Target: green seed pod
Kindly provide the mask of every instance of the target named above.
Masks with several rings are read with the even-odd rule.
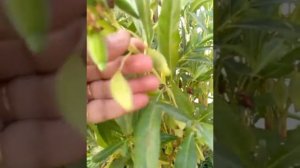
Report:
[[[32,52],[37,53],[41,52],[45,48],[47,31],[49,27],[50,13],[49,5],[47,0],[5,0],[4,3],[5,11],[12,24],[13,24],[16,30],[25,41],[28,47]]]
[[[168,76],[171,75],[171,72],[169,68],[166,60],[164,56],[159,52],[153,49],[149,48],[147,49],[147,53],[152,59],[155,69],[160,72],[164,75]]]

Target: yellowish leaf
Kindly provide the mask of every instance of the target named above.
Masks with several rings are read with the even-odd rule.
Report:
[[[118,71],[113,77],[111,80],[110,87],[110,89],[112,96],[116,102],[120,104],[122,108],[123,108],[127,111],[129,111],[133,109],[133,97],[131,89],[128,82],[124,77],[120,71]]]

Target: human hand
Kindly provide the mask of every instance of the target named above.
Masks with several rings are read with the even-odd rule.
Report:
[[[16,33],[3,12],[2,5],[4,0],[0,0],[0,168],[51,168],[61,166],[78,160],[84,157],[86,149],[85,138],[77,131],[64,121],[57,103],[55,92],[55,79],[57,70],[63,65],[68,57],[74,50],[85,33],[84,29],[86,26],[85,18],[86,4],[85,0],[51,0],[52,13],[51,28],[48,41],[48,46],[45,51],[38,55],[32,54],[26,47],[25,43]]]
[[[87,91],[88,95],[87,114],[87,118],[88,122],[93,123],[97,123],[116,118],[121,116],[129,112],[132,112],[140,109],[144,107],[149,103],[149,99],[146,93],[158,89],[159,85],[159,81],[155,76],[151,75],[145,75],[142,77],[129,80],[129,84],[131,88],[133,93],[133,97],[134,107],[132,111],[126,111],[115,101],[112,98],[109,87],[111,78],[118,69],[123,59],[122,55],[126,52],[130,44],[135,46],[138,50],[143,51],[144,49],[144,45],[142,41],[135,38],[131,38],[129,33],[122,30],[112,35],[108,36],[107,41],[109,60],[107,67],[103,72],[100,72],[97,67],[88,56],[87,63]],[[138,54],[130,56],[126,60],[124,66],[121,72],[126,75],[131,74],[144,74],[151,71],[153,66],[151,58],[143,54]]]

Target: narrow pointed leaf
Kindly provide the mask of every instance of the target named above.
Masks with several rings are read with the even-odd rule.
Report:
[[[160,131],[161,117],[161,113],[157,107],[156,108],[155,104],[151,103],[145,110],[141,111],[142,115],[137,125],[134,137],[135,145],[133,156],[134,164],[134,168],[157,168],[159,163],[160,145]]]
[[[277,60],[283,57],[287,52],[287,46],[285,45],[283,40],[279,39],[274,39],[271,41],[266,43],[263,48],[261,52],[261,56],[257,62],[256,67],[254,67],[254,73],[256,73],[260,72],[260,71],[271,63],[275,61],[273,60]]]
[[[121,106],[123,108],[127,111],[129,111],[133,109],[133,99],[132,92],[127,80],[124,77],[120,71],[118,71],[113,77],[110,82],[110,89],[112,96],[116,102],[118,102]]]
[[[150,0],[135,0],[137,7],[139,16],[143,26],[145,39],[146,39],[148,44],[151,44],[152,39],[153,35],[152,23],[150,8]]]
[[[4,3],[5,11],[12,24],[13,24],[16,30],[25,41],[28,47],[32,52],[37,53],[41,52],[45,48],[46,42],[46,38],[49,25],[50,15],[49,4],[47,0],[28,0],[24,1],[20,0],[5,0]]]
[[[159,48],[161,52],[166,58],[172,72],[173,71],[174,72],[176,66],[179,58],[179,47],[180,39],[178,27],[179,26],[180,12],[180,0],[175,1],[173,0],[164,0],[163,3],[160,18],[159,16],[158,29],[158,40]]]
[[[184,138],[183,142],[179,148],[175,161],[175,168],[196,168],[197,164],[197,155],[196,146],[195,142],[194,133],[190,133]]]
[[[211,150],[213,150],[213,126],[212,124],[204,123],[199,123],[196,127],[198,131],[198,135],[201,137]]]
[[[124,144],[125,143],[121,141],[117,143],[108,147],[96,154],[93,158],[93,162],[99,163],[97,162],[102,162],[110,156]]]
[[[177,120],[184,122],[188,122],[190,120],[189,116],[188,116],[183,112],[181,111],[177,108],[169,104],[163,103],[157,103],[157,106],[160,108],[169,115],[173,117]]]
[[[140,17],[139,16],[137,12],[136,10],[135,12],[135,10],[128,0],[115,0],[116,5],[125,12],[132,16],[136,18]]]

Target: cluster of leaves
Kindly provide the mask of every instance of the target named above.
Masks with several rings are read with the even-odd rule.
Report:
[[[299,159],[300,153],[299,139],[300,132],[299,128],[293,128],[287,127],[291,120],[299,124],[300,115],[296,113],[300,108],[300,74],[299,70],[300,48],[300,44],[299,40],[300,34],[300,5],[298,0],[215,0],[215,37],[214,41],[215,53],[215,65],[214,69],[215,83],[215,113],[214,117],[215,121],[215,165],[222,167],[266,167],[270,168],[297,167],[300,163]]]
[[[148,54],[155,53],[163,57],[171,71],[170,75],[158,67],[152,71],[161,80],[161,88],[156,92],[151,94],[151,102],[146,108],[136,113],[127,115],[114,120],[107,121],[102,123],[89,125],[87,142],[88,146],[88,167],[133,167],[140,168],[175,167],[179,168],[188,167],[212,167],[213,131],[213,102],[213,88],[212,75],[213,63],[212,40],[213,36],[212,11],[213,4],[211,0],[133,0],[97,1],[89,0],[88,5],[88,40],[94,32],[99,32],[102,37],[121,28],[128,30],[132,35],[143,39],[148,47]],[[98,57],[98,68],[105,69],[105,48],[100,46],[92,51],[103,55]],[[129,53],[133,53],[132,48],[128,48]],[[118,90],[119,94],[125,90]],[[162,66],[158,62],[157,66]]]

